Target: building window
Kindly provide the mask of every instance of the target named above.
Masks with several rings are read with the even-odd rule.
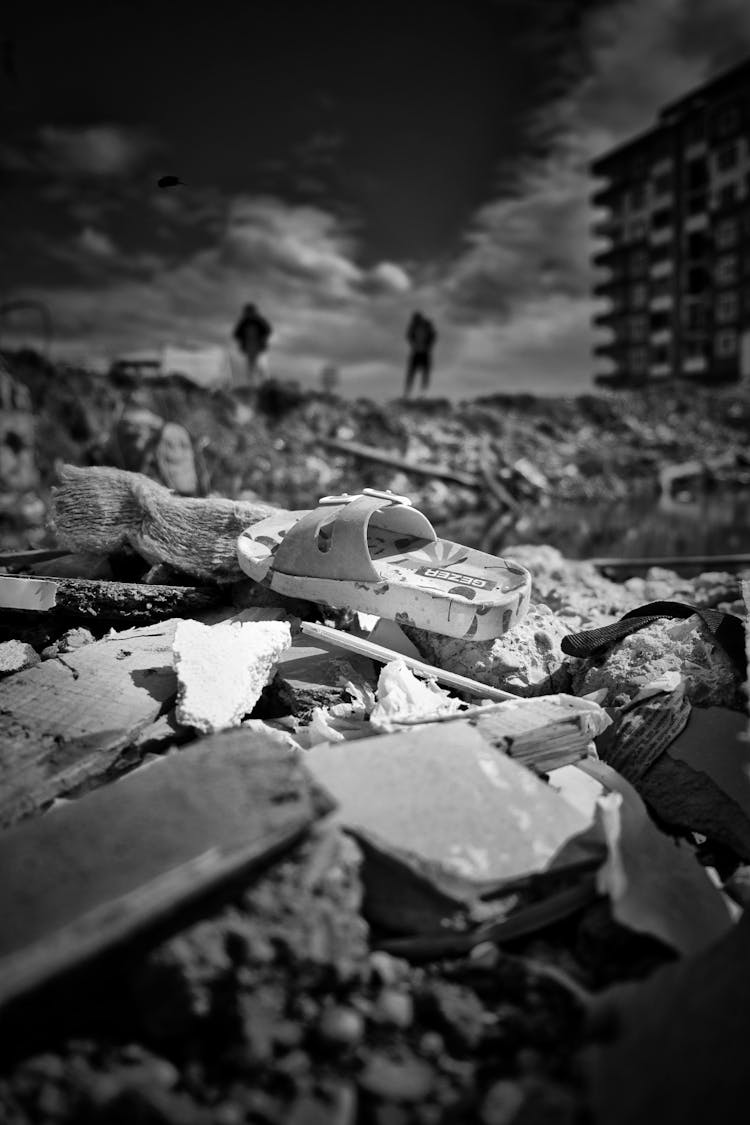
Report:
[[[698,340],[689,340],[685,342],[684,349],[684,355],[686,359],[704,358],[704,345],[702,341]]]
[[[727,254],[718,258],[716,262],[715,273],[715,278],[717,283],[722,285],[733,284],[737,283],[738,267],[738,258],[736,254]]]
[[[668,173],[657,177],[653,182],[654,193],[657,195],[662,195],[670,192],[672,188],[672,175]]]
[[[630,294],[630,303],[633,308],[641,308],[646,306],[648,299],[648,289],[645,283],[636,283],[631,287]]]
[[[725,137],[730,135],[737,130],[739,123],[739,115],[738,106],[730,104],[722,107],[716,116],[716,130],[719,137]]]
[[[671,276],[653,279],[651,285],[651,293],[652,297],[665,295],[671,293],[673,288],[673,281]]]
[[[629,229],[629,237],[631,241],[640,241],[646,238],[647,232],[647,224],[642,220],[631,222]]]
[[[650,317],[650,323],[651,331],[655,332],[662,331],[670,327],[671,319],[671,314],[667,311],[652,311]]]
[[[688,192],[692,192],[704,189],[708,181],[708,172],[707,163],[704,158],[691,160],[687,166],[687,188]]]
[[[705,138],[706,125],[703,113],[700,113],[691,118],[688,122],[686,128],[686,139],[688,143],[693,142],[700,141]]]
[[[649,259],[647,252],[640,250],[636,250],[629,255],[629,266],[631,275],[638,276],[648,273]]]
[[[718,249],[727,249],[736,245],[739,237],[738,223],[735,218],[725,218],[718,223],[716,229],[715,243]]]
[[[645,340],[648,335],[648,320],[644,314],[632,315],[629,319],[629,336],[631,341],[638,342]]]
[[[704,304],[692,303],[687,306],[685,319],[688,330],[697,331],[701,331],[705,330],[707,323],[707,310]]]
[[[669,363],[670,359],[670,350],[668,345],[658,345],[653,350],[653,360],[656,365],[661,364],[661,365]]]
[[[717,157],[717,165],[719,169],[726,170],[736,166],[738,159],[738,149],[737,144],[733,142],[719,150]]]
[[[663,208],[653,213],[651,220],[652,229],[663,229],[670,226],[672,222],[672,212],[671,208]]]
[[[630,191],[629,199],[630,209],[634,211],[638,211],[643,210],[646,204],[646,190],[644,186],[640,186]]]
[[[707,210],[707,198],[704,192],[697,193],[688,197],[688,213],[692,215],[703,213]]]
[[[632,373],[641,374],[646,372],[648,368],[648,350],[645,348],[633,348],[630,352],[630,366]]]
[[[736,332],[732,329],[723,329],[717,333],[715,340],[715,353],[717,357],[730,357],[736,355],[738,350],[738,337]]]
[[[722,324],[731,323],[737,320],[739,311],[739,306],[738,293],[731,291],[719,295],[716,305],[716,321]]]
[[[736,185],[732,183],[726,185],[719,190],[716,200],[717,204],[720,209],[724,209],[732,207],[736,201],[737,197],[737,192]]]

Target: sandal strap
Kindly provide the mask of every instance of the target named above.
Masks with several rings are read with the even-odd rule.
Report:
[[[289,575],[377,583],[381,577],[372,560],[368,548],[368,526],[373,513],[385,510],[385,516],[378,521],[378,525],[431,540],[436,540],[436,534],[426,517],[411,506],[396,504],[388,497],[359,495],[339,505],[324,505],[303,516],[288,532],[274,553],[272,570]],[[330,538],[322,539],[320,532],[324,526],[330,529]]]

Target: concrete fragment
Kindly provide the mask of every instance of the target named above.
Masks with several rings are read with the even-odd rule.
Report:
[[[545,870],[554,855],[570,837],[588,827],[590,820],[529,771],[489,745],[469,723],[457,720],[427,729],[380,736],[346,744],[324,744],[313,747],[304,759],[313,775],[339,804],[338,820],[379,848],[406,863],[433,867],[469,887]]]
[[[475,641],[447,637],[424,630],[405,627],[406,634],[417,646],[423,658],[442,668],[492,686],[524,696],[541,694],[559,688],[555,678],[565,659],[560,647],[561,638],[578,626],[577,619],[565,619],[533,608],[512,630],[493,641]]]
[[[4,676],[30,668],[40,663],[40,657],[31,645],[17,640],[11,640],[0,644],[0,676]]]
[[[291,644],[290,624],[280,621],[252,621],[232,620],[209,626],[194,620],[179,621],[176,628],[173,649],[178,682],[178,700],[176,715],[178,722],[208,733],[239,725],[243,717],[251,711],[266,684],[271,680],[276,663],[281,655]]]
[[[631,701],[643,686],[671,671],[677,671],[684,677],[688,701],[699,706],[732,706],[741,701],[740,686],[733,663],[697,615],[684,620],[660,619],[616,644],[603,659],[572,662],[572,691],[581,695],[603,688],[608,689],[608,703]]]

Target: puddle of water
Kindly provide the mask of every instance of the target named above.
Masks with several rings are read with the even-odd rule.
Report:
[[[566,557],[579,558],[602,556],[645,557],[750,553],[750,489],[707,492],[683,501],[651,497],[608,503],[558,504],[534,514],[528,527],[524,525],[512,534],[517,541],[528,543],[548,543],[558,548]]]

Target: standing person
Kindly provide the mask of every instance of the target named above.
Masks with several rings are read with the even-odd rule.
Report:
[[[406,372],[405,391],[405,397],[408,398],[417,373],[421,373],[421,386],[423,393],[428,390],[432,366],[432,352],[437,336],[433,322],[417,310],[413,315],[409,323],[406,336],[410,349]]]
[[[262,316],[254,303],[248,303],[243,308],[242,315],[235,328],[233,334],[239,348],[246,357],[250,385],[254,387],[267,376],[264,358],[272,332],[271,324]]]

